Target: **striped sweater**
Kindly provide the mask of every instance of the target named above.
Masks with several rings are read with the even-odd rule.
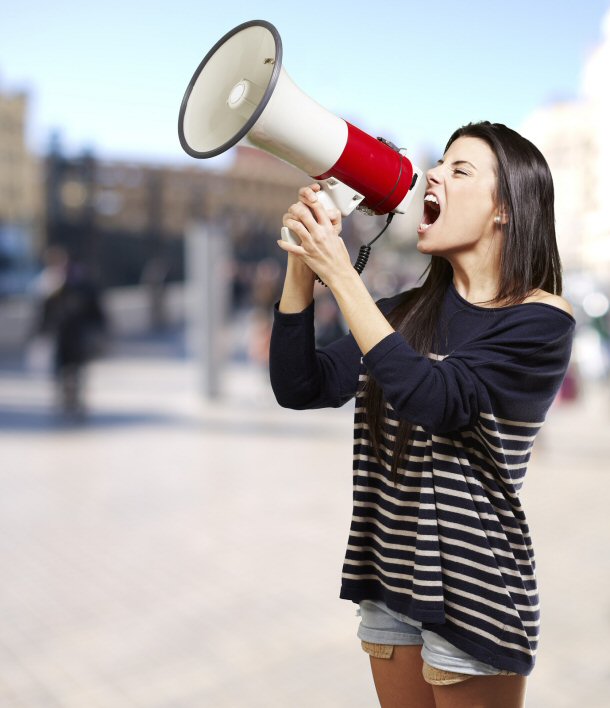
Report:
[[[388,335],[363,358],[353,337],[349,334],[323,349],[315,350],[314,304],[299,314],[281,314],[276,307],[270,354],[271,384],[280,405],[297,409],[341,406],[355,396],[353,515],[342,577],[341,597],[356,602],[366,599],[381,599],[393,610],[417,620],[475,658],[501,669],[528,675],[534,666],[539,626],[539,605],[531,538],[519,495],[534,440],[564,377],[569,360],[574,326],[573,318],[557,308],[539,302],[494,309],[478,307],[462,299],[452,284],[447,291],[438,328],[439,349],[427,357],[417,354],[399,332]],[[387,401],[379,462],[372,448],[361,390],[367,376],[374,376]],[[390,472],[394,435],[400,418],[413,423],[413,443],[401,460],[396,483]],[[378,303],[381,311],[387,313],[401,300],[399,296]]]

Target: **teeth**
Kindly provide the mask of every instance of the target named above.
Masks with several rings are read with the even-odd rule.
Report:
[[[427,196],[426,194],[424,201],[431,202],[438,205],[439,203],[436,197],[432,194],[428,194]]]
[[[419,225],[419,229],[422,230],[426,230],[432,225],[430,224],[426,224],[422,223]]]

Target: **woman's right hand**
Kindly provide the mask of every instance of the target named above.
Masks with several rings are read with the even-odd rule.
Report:
[[[311,208],[315,208],[319,203],[317,195],[322,189],[320,184],[316,183],[309,184],[311,185],[300,188],[298,193],[299,201]],[[335,235],[339,236],[342,230],[342,217],[341,213],[338,209],[328,210],[327,208],[326,212],[332,225]]]
[[[288,252],[288,268],[292,275],[299,277],[304,277],[306,283],[315,278],[315,274],[311,270],[303,261],[300,257],[292,253]],[[313,183],[299,189],[298,194],[298,201],[310,208],[317,202],[317,198],[316,194],[320,191],[321,187],[318,183]],[[286,227],[286,220],[294,218],[294,215],[288,212],[283,217],[282,224]]]
[[[280,312],[287,313],[301,312],[310,304],[313,298],[315,275],[309,267],[304,263],[302,258],[288,251],[286,275],[279,305]],[[316,201],[315,193],[321,188],[318,184],[312,184],[299,190],[298,196],[300,201],[308,206]],[[290,214],[286,213],[283,218],[284,227],[287,218],[291,218]]]

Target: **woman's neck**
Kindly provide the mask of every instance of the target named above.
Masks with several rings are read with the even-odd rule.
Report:
[[[453,282],[458,293],[466,300],[474,304],[487,304],[494,305],[500,289],[501,263],[501,251],[502,241],[494,231],[479,239],[473,247],[460,251],[455,252],[447,256],[453,270]]]
[[[478,260],[463,262],[467,259],[458,259],[450,260],[453,270],[453,283],[460,296],[471,303],[480,305],[487,303],[493,304],[498,294],[500,282],[500,268],[489,262],[485,263]]]

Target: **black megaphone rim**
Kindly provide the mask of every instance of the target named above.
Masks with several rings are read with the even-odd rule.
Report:
[[[183,98],[179,112],[178,129],[180,144],[187,154],[193,157],[201,159],[210,158],[222,154],[241,140],[249,131],[261,115],[273,93],[281,72],[282,60],[282,42],[278,31],[274,25],[264,20],[253,20],[240,24],[231,30],[218,40],[205,56],[194,73],[189,83]],[[252,26],[260,26],[265,28],[272,34],[275,44],[275,50],[274,67],[267,87],[259,104],[243,127],[227,141],[218,147],[208,151],[197,151],[189,145],[184,134],[184,119],[188,103],[195,84],[208,62],[220,47],[236,34]]]

